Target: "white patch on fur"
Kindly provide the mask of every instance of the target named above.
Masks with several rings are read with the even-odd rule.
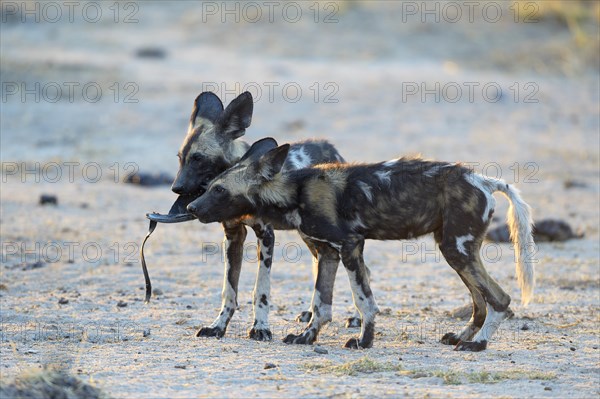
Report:
[[[238,162],[249,149],[249,144],[241,140],[234,140],[229,147],[229,161],[233,164]]]
[[[301,217],[298,211],[299,210],[293,210],[293,211],[286,214],[285,215],[286,221],[296,228],[299,228],[302,222]]]
[[[490,211],[495,209],[495,200],[492,194],[496,189],[496,184],[489,179],[484,176],[473,173],[465,175],[466,181],[481,191],[485,195],[486,201],[486,205],[484,211],[482,215],[482,219],[484,223],[488,221],[490,213]]]
[[[337,161],[338,162],[343,162],[343,158],[338,154],[337,155],[336,153],[335,158]]]
[[[383,165],[387,167],[391,167],[395,165],[399,160],[399,158],[397,158],[385,162]]]
[[[381,182],[389,187],[391,183],[391,172],[390,170],[386,170],[384,171],[376,171],[375,174],[377,177]]]
[[[370,203],[371,202],[373,201],[372,187],[366,183],[361,181],[357,181],[357,184],[364,194]]]
[[[322,325],[332,320],[332,305],[323,303],[321,300],[321,296],[319,291],[315,289],[313,294],[311,311],[312,313],[312,318],[311,323],[314,327],[315,321],[317,324],[317,330],[319,330]],[[315,307],[319,309],[319,316],[317,321],[317,316],[314,310]]]
[[[363,222],[359,215],[357,218],[349,223],[349,227],[353,230],[355,231],[360,228],[365,228],[366,226]]]
[[[460,253],[464,255],[468,255],[468,253],[465,248],[464,244],[468,241],[472,241],[474,238],[474,236],[470,234],[466,234],[468,235],[461,236],[456,238],[456,245],[457,249]]]
[[[300,169],[305,168],[311,165],[312,161],[309,155],[305,152],[304,148],[300,147],[289,152],[288,158],[289,158],[294,169]]]
[[[487,311],[485,322],[481,328],[473,338],[473,341],[478,342],[484,341],[489,341],[492,336],[497,330],[499,328],[500,324],[506,317],[506,312],[498,312],[493,309],[489,304],[486,305]]]
[[[310,239],[315,241],[322,242],[329,244],[332,248],[336,249],[338,252],[341,251],[341,244],[333,243],[324,239],[322,239],[310,236],[303,233],[304,236]]]

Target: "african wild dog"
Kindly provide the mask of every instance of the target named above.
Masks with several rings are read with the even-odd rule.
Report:
[[[218,96],[210,92],[205,92],[196,97],[187,135],[179,152],[180,168],[172,187],[173,192],[193,198],[201,195],[212,179],[236,163],[248,149],[249,145],[239,139],[250,125],[253,111],[253,99],[249,92],[243,93],[231,102],[225,110]],[[212,324],[199,330],[196,336],[211,336],[222,337],[237,306],[237,292],[243,253],[243,245],[246,235],[246,224],[254,230],[258,239],[259,255],[260,261],[254,294],[254,326],[249,332],[250,338],[269,341],[272,337],[268,324],[271,260],[275,243],[274,239],[273,226],[257,218],[237,217],[221,220],[225,234],[225,275],[222,296],[222,306],[220,314]],[[306,141],[292,145],[286,164],[287,169],[296,169],[306,167],[314,163],[343,162],[343,159],[334,147],[326,141]],[[310,240],[305,240],[314,257],[314,273],[316,278],[317,262],[323,262],[338,265],[339,257],[336,251],[320,243],[314,243]],[[274,227],[280,229],[295,229],[293,225],[279,224]],[[300,317],[310,320],[310,312],[304,312]],[[355,323],[359,319],[348,320]]]
[[[533,296],[534,274],[532,259],[528,258],[527,247],[532,244],[530,207],[520,198],[517,190],[502,181],[477,174],[458,164],[402,158],[374,164],[339,164],[321,165],[280,173],[290,147],[286,145],[275,148],[274,140],[264,139],[254,144],[241,161],[211,182],[205,194],[187,206],[203,222],[226,220],[242,214],[252,214],[266,221],[286,219],[306,237],[336,248],[349,275],[354,301],[362,317],[361,337],[349,340],[344,346],[354,348],[367,348],[372,346],[374,334],[374,319],[378,309],[371,291],[363,257],[364,239],[399,240],[432,233],[444,257],[466,285],[473,297],[473,316],[460,334],[448,333],[442,339],[442,343],[456,345],[455,350],[480,351],[486,348],[488,341],[502,320],[512,313],[509,308],[510,298],[486,271],[480,259],[479,250],[496,204],[492,194],[498,190],[510,200],[508,219],[512,239],[517,249],[517,274],[522,292],[522,301],[526,304]],[[319,266],[313,303],[313,317],[302,334],[286,336],[285,343],[309,344],[315,341],[322,325],[331,320],[332,295],[335,269],[326,264]]]

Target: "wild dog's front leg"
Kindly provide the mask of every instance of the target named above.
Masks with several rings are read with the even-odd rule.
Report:
[[[284,338],[284,343],[297,344],[312,344],[317,338],[320,330],[326,323],[331,321],[332,317],[332,299],[335,277],[339,261],[339,256],[336,251],[334,256],[327,250],[334,250],[325,244],[317,244],[319,254],[318,259],[317,277],[316,279],[311,308],[312,312],[311,320],[302,333],[298,335],[290,334]]]
[[[302,234],[301,233],[301,237],[307,246],[312,256],[312,268],[313,282],[315,286],[316,284],[318,273],[319,254],[317,250],[317,246],[318,244],[309,238]],[[314,304],[311,300],[311,303],[308,309],[302,312],[296,316],[295,321],[300,322],[307,323],[311,320],[312,316],[312,309]],[[314,301],[314,294],[313,299]]]
[[[225,222],[223,225],[225,234],[224,245],[224,253],[225,257],[224,270],[224,278],[222,294],[222,306],[219,315],[209,327],[204,327],[199,330],[196,335],[198,337],[223,337],[226,331],[228,325],[237,307],[237,293],[242,261],[244,241],[247,235],[246,228],[240,223],[231,223]]]
[[[274,234],[272,226],[259,223],[252,226],[257,236],[259,265],[255,287],[253,295],[254,297],[253,301],[254,321],[253,327],[249,330],[248,334],[250,338],[261,341],[270,341],[272,338],[272,334],[269,328],[268,318],[270,303],[270,273],[274,248]]]
[[[348,274],[353,295],[354,303],[360,313],[362,321],[361,330],[361,335],[357,338],[351,338],[344,346],[348,348],[368,348],[372,347],[374,336],[375,320],[375,316],[378,312],[378,308],[372,292],[370,288],[369,278],[366,266],[363,257],[364,239],[355,239],[344,244],[341,251],[342,261],[346,269]]]

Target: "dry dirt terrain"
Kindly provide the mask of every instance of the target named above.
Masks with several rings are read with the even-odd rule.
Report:
[[[60,368],[116,398],[261,397],[522,397],[591,398],[600,395],[600,307],[598,7],[596,3],[572,2],[571,8],[549,8],[537,2],[522,2],[520,11],[535,11],[531,24],[515,17],[511,2],[479,1],[471,23],[466,8],[456,23],[447,2],[437,2],[439,22],[419,8],[420,2],[294,2],[304,11],[299,19],[277,7],[270,22],[267,5],[257,2],[261,18],[245,3],[238,3],[238,23],[221,9],[221,2],[155,2],[95,3],[103,15],[97,21],[91,3],[82,2],[69,21],[68,7],[60,1],[61,19],[37,2],[40,18],[2,4],[1,52],[2,96],[0,122],[2,174],[1,203],[0,372],[3,385],[32,370]],[[195,338],[197,328],[210,324],[219,311],[223,261],[215,249],[222,241],[221,227],[194,222],[159,226],[147,245],[146,254],[156,294],[146,306],[138,248],[148,228],[145,212],[167,211],[175,198],[168,185],[149,188],[121,182],[130,171],[176,174],[176,154],[185,134],[193,100],[201,91],[211,89],[227,103],[246,88],[256,97],[253,121],[244,138],[250,142],[270,135],[282,143],[314,137],[330,139],[348,161],[379,161],[417,152],[428,158],[471,163],[475,170],[516,184],[537,219],[560,218],[585,235],[582,239],[539,244],[536,254],[537,287],[534,301],[527,307],[520,306],[511,245],[486,243],[482,252],[489,272],[513,298],[514,319],[506,320],[484,353],[463,353],[438,343],[444,333],[457,330],[466,322],[451,317],[450,311],[469,303],[468,291],[437,250],[431,237],[402,242],[366,242],[365,258],[372,270],[372,287],[381,310],[373,349],[352,351],[341,346],[359,331],[343,327],[353,308],[347,275],[340,266],[334,296],[334,318],[313,346],[285,346],[281,338],[302,328],[293,318],[309,304],[312,291],[311,259],[296,232],[277,232],[270,318],[273,342],[255,342],[245,337],[252,322],[251,297],[256,267],[254,234],[249,232],[239,291],[239,307],[223,340]],[[495,223],[502,223],[508,204],[499,195]],[[503,11],[497,20],[481,11],[493,3]],[[56,195],[58,204],[39,205],[41,194]]]

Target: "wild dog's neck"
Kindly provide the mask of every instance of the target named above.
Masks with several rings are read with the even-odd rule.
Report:
[[[297,207],[298,201],[298,184],[295,178],[288,172],[278,174],[271,180],[261,185],[258,193],[258,197],[260,201],[259,207],[265,209],[271,209],[274,207],[282,209],[288,209]]]

